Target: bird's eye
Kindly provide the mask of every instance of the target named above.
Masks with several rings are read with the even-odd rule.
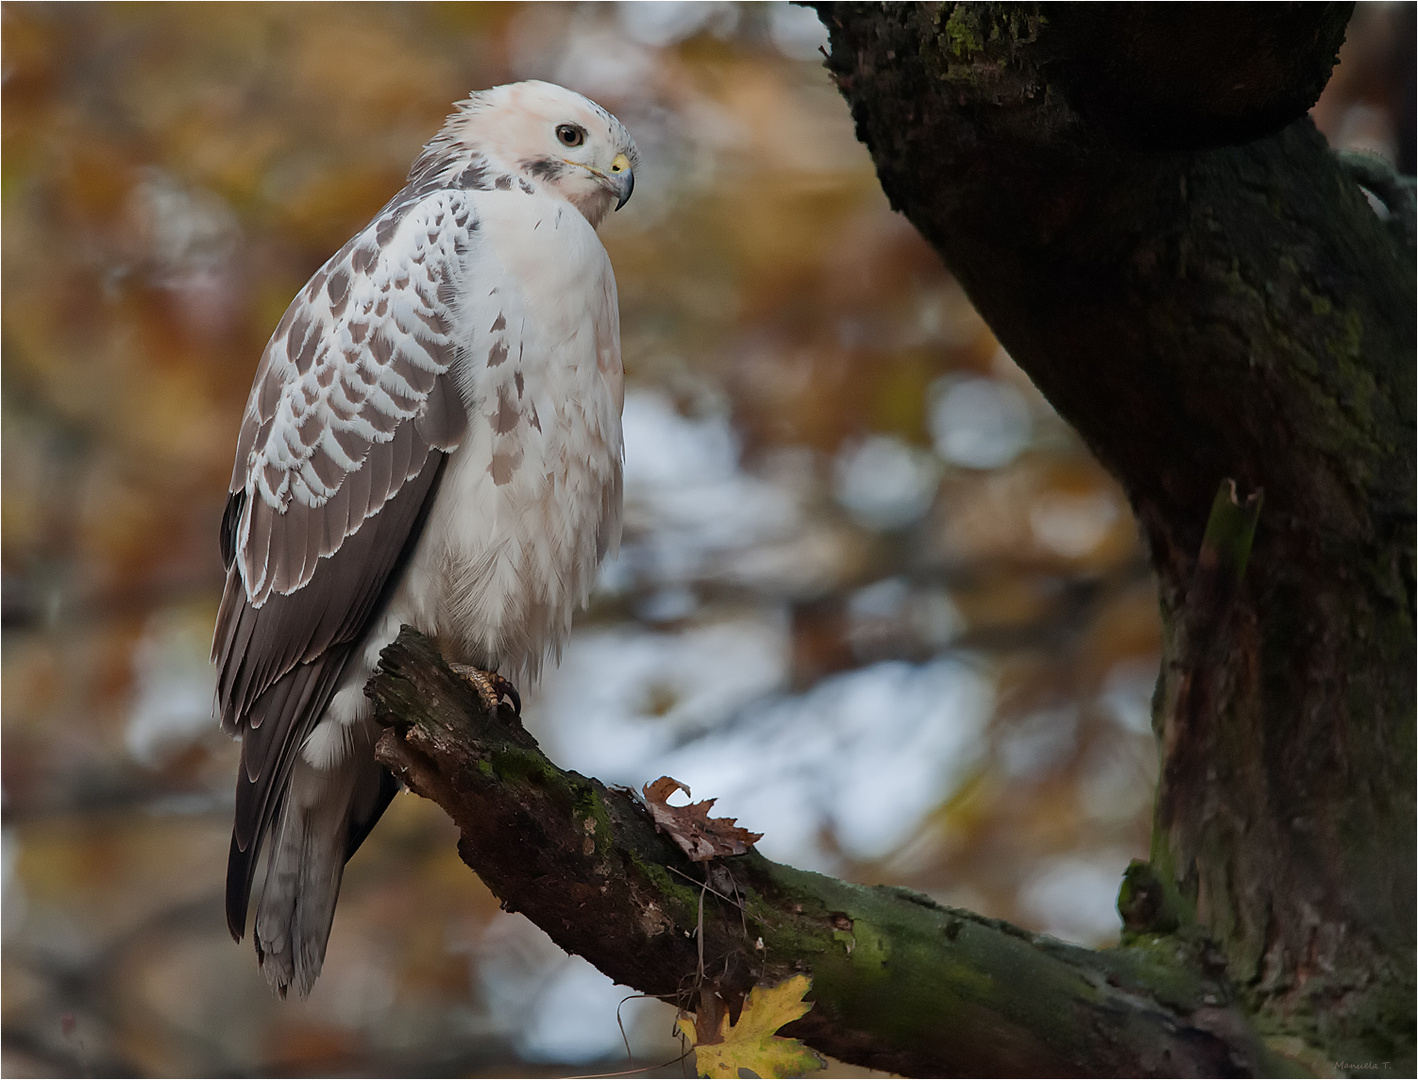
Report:
[[[567,147],[581,146],[585,139],[585,131],[581,127],[570,124],[557,125],[556,134],[560,142]]]

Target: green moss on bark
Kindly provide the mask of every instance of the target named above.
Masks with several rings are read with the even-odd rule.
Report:
[[[386,730],[379,755],[416,791],[444,805],[462,831],[459,851],[509,907],[526,913],[567,950],[580,953],[619,982],[693,1007],[703,989],[738,998],[750,987],[803,971],[812,977],[813,1010],[785,1031],[836,1057],[878,1068],[915,1075],[1248,1073],[1269,1068],[1267,1053],[1223,996],[1222,984],[1202,980],[1188,967],[1169,968],[1141,949],[1094,953],[960,910],[945,908],[910,890],[855,885],[771,862],[754,853],[708,865],[692,863],[655,828],[635,797],[554,767],[505,712],[491,716],[421,637],[406,629],[386,652],[369,692]]]

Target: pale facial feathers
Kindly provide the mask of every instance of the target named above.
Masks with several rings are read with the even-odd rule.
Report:
[[[558,195],[574,205],[595,228],[610,209],[624,203],[632,189],[639,156],[632,137],[618,120],[594,102],[562,87],[539,81],[528,81],[496,87],[473,94],[458,105],[409,171],[409,185],[417,185],[432,177],[447,178],[470,169],[485,169],[490,178],[499,174],[513,177]]]

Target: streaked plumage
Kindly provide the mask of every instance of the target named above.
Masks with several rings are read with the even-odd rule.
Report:
[[[597,105],[559,86],[530,82],[494,88],[462,101],[414,164],[405,188],[319,270],[289,308],[264,352],[244,415],[220,542],[228,573],[213,644],[222,727],[243,739],[227,885],[228,927],[240,939],[260,853],[269,855],[253,929],[258,957],[273,988],[307,994],[321,968],[343,867],[392,798],[397,784],[372,756],[376,731],[362,690],[382,649],[406,622],[435,637],[447,658],[518,679],[535,678],[546,656],[558,654],[576,606],[585,602],[600,559],[619,542],[622,379],[615,281],[594,226],[630,193],[637,152],[625,128]]]

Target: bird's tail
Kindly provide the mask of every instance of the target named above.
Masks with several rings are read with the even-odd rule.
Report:
[[[301,999],[308,995],[322,968],[345,863],[385,808],[397,785],[367,748],[330,770],[317,769],[301,757],[294,765],[277,826],[271,836],[266,876],[255,916],[253,935],[260,966],[272,988],[284,998],[291,988]]]

